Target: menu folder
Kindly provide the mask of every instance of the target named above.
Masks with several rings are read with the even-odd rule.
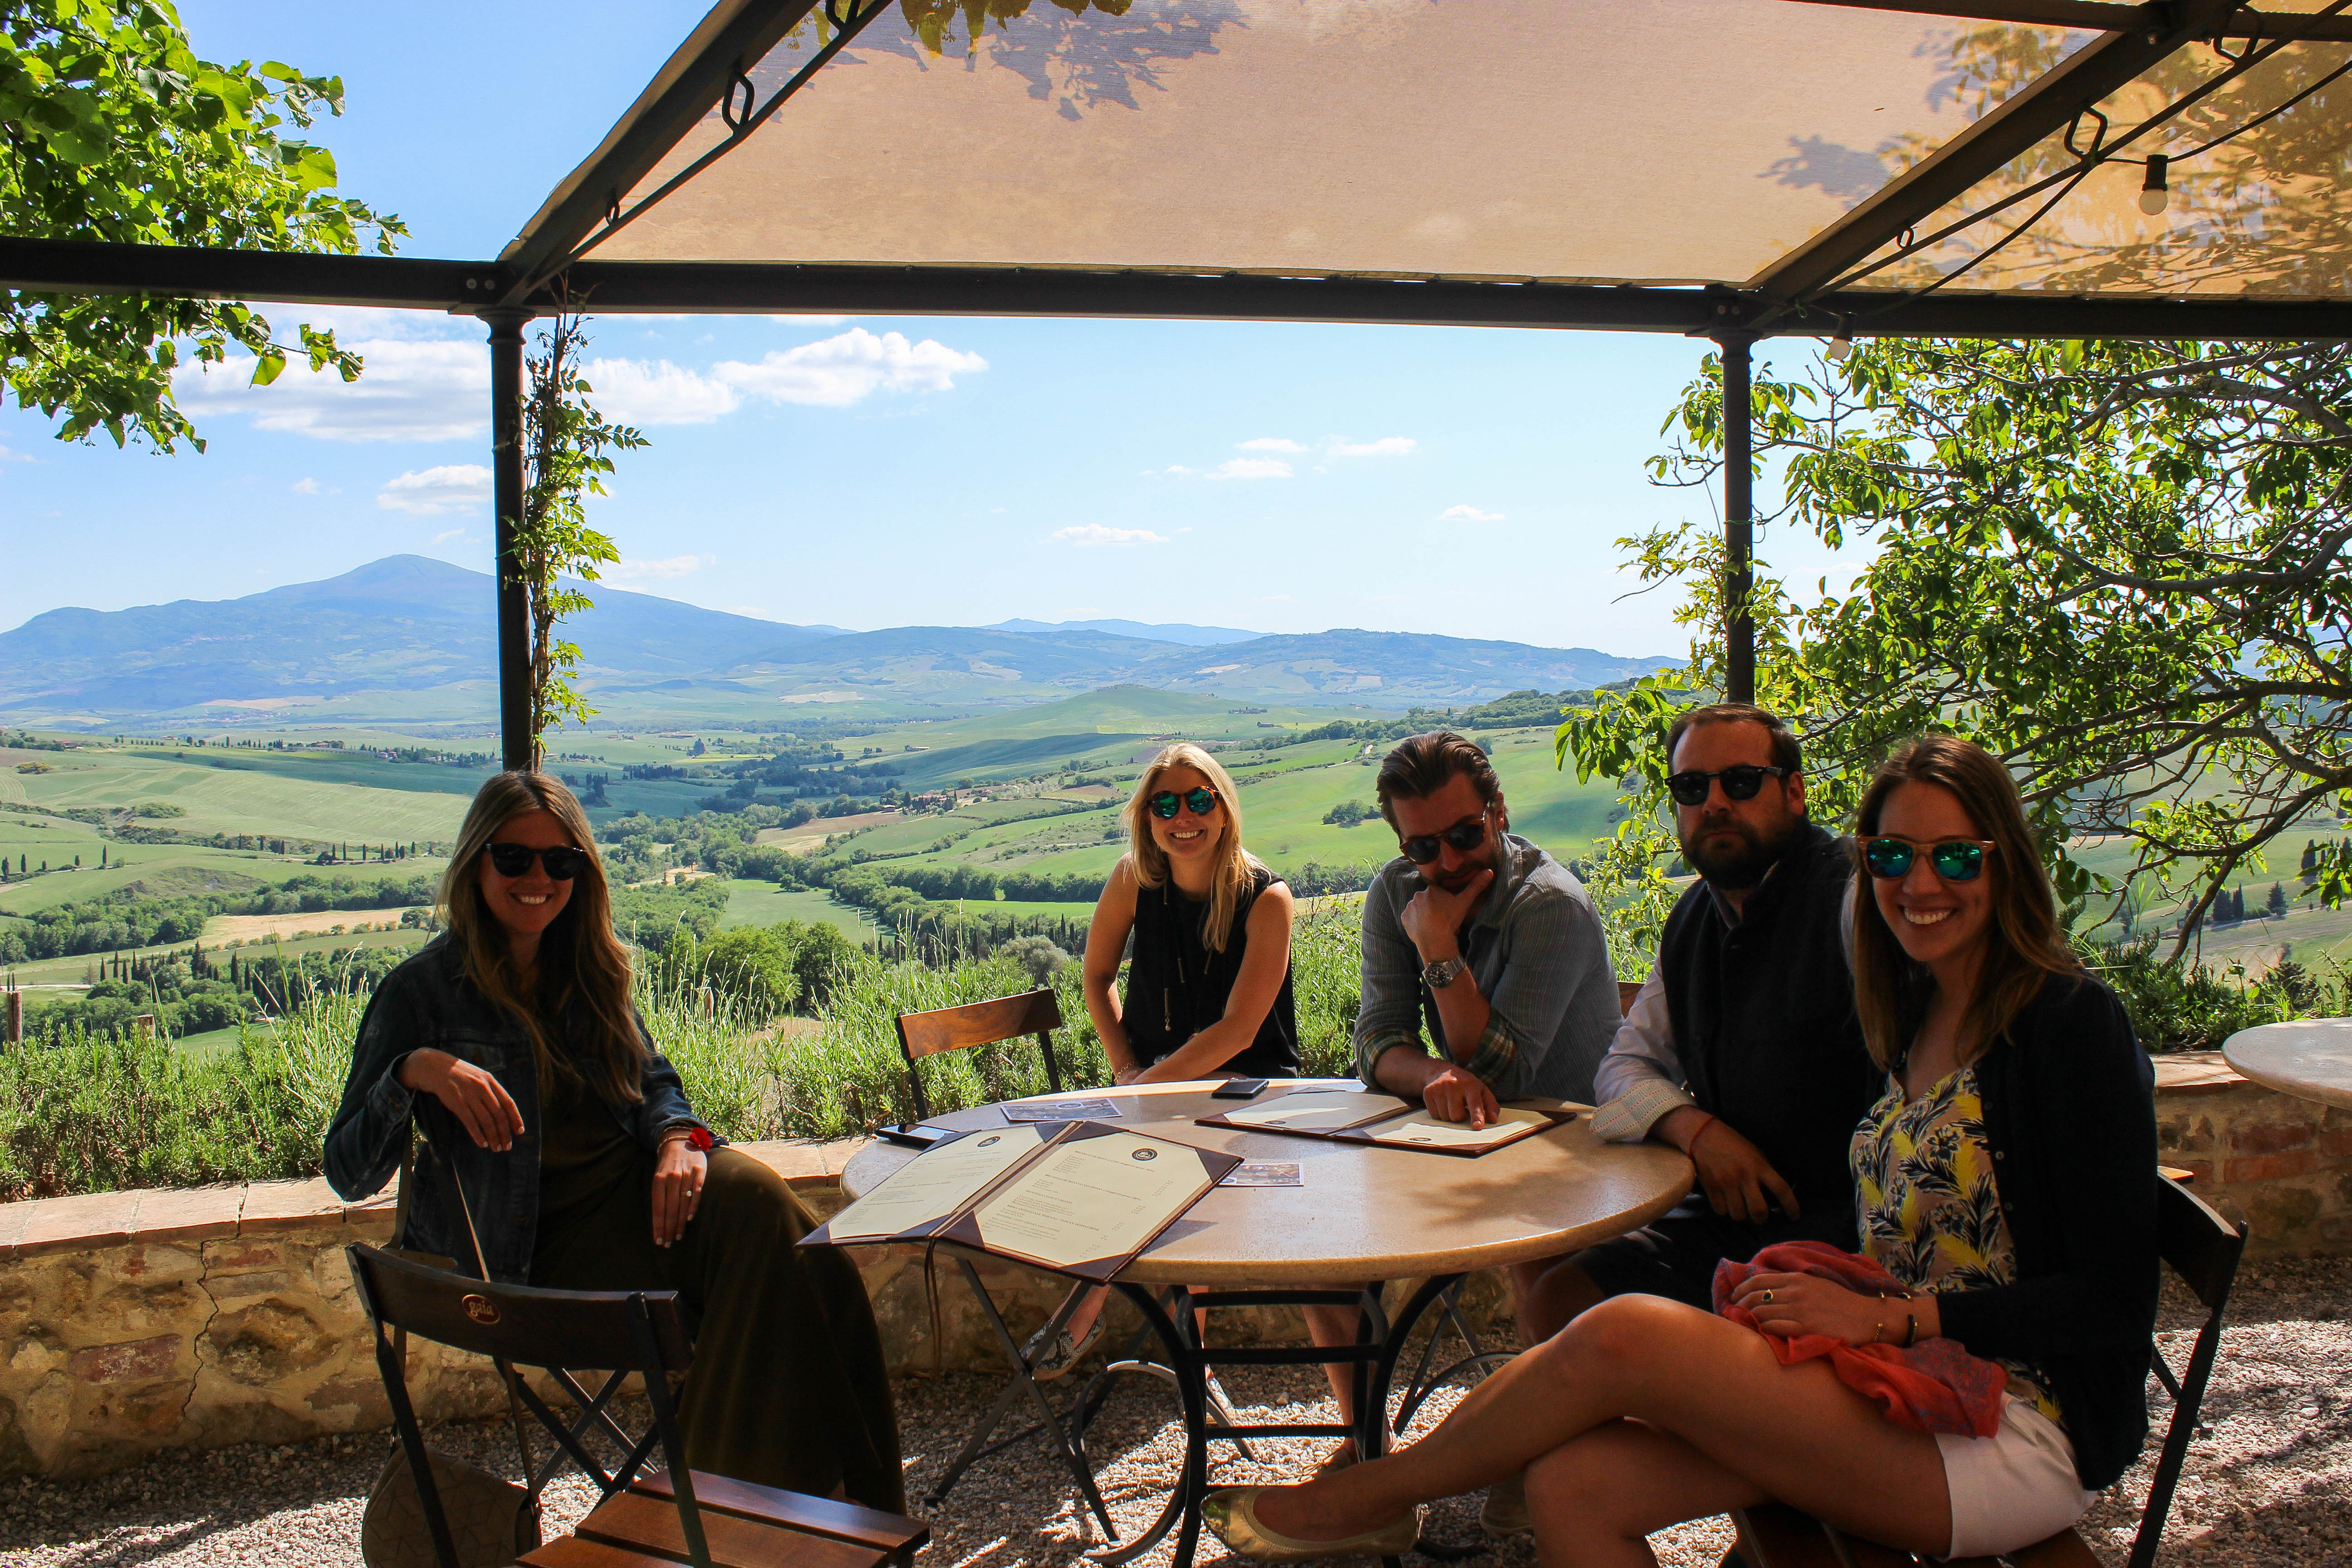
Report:
[[[847,1229],[857,1204],[803,1238],[802,1245],[861,1245],[893,1242],[946,1242],[1097,1283],[1111,1279],[1237,1165],[1241,1157],[1147,1136],[1111,1123],[1081,1121],[1062,1124],[947,1210],[881,1234]],[[881,1199],[896,1181],[946,1150],[928,1152],[867,1195]]]
[[[1502,1120],[1475,1132],[1465,1123],[1434,1122],[1423,1109],[1386,1096],[1366,1095],[1367,1101],[1385,1101],[1360,1117],[1351,1117],[1336,1125],[1287,1124],[1276,1115],[1282,1100],[1266,1101],[1235,1116],[1232,1113],[1198,1118],[1195,1124],[1240,1131],[1273,1133],[1351,1144],[1475,1158],[1573,1121],[1588,1106],[1565,1102],[1558,1109],[1506,1104]]]

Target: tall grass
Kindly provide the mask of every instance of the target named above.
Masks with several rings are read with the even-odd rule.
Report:
[[[310,1175],[319,1171],[325,1127],[341,1098],[365,995],[321,986],[291,1006],[275,1026],[245,1027],[232,1047],[184,1054],[169,1040],[75,1030],[48,1044],[0,1048],[0,1198]],[[678,1068],[689,1100],[717,1131],[734,1140],[854,1135],[916,1114],[892,1020],[900,1013],[930,1010],[1032,989],[1032,973],[1004,953],[937,968],[852,951],[832,972],[814,1033],[759,1015],[749,999],[678,982],[641,982],[637,997],[657,1048]],[[2290,1017],[2352,1014],[2352,978],[2285,966],[2261,978],[2163,963],[2145,942],[2083,949],[2084,958],[2122,997],[2146,1046],[2156,1051],[2211,1047],[2238,1029]],[[1293,935],[1293,979],[1304,1070],[1314,1075],[1348,1075],[1358,997],[1359,931],[1352,903],[1317,903],[1302,913]],[[1027,1038],[927,1058],[921,1068],[933,1113],[1042,1092],[1048,1087],[1034,1041]],[[1065,1021],[1054,1042],[1065,1088],[1099,1088],[1112,1081],[1108,1062],[1084,1005],[1079,965],[1070,963],[1051,977]]]

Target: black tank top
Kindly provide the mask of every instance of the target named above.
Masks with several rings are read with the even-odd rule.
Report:
[[[1195,1034],[1222,1019],[1246,952],[1248,917],[1257,897],[1280,879],[1263,867],[1254,869],[1252,888],[1238,900],[1224,952],[1210,952],[1202,932],[1210,904],[1184,898],[1170,879],[1157,889],[1139,888],[1129,976],[1123,997],[1123,1022],[1139,1065],[1150,1066],[1175,1051]],[[1286,965],[1280,990],[1250,1046],[1217,1068],[1253,1077],[1294,1077],[1298,1073],[1297,1037],[1291,973]]]

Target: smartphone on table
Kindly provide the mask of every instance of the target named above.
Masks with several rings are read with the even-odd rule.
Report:
[[[1234,1078],[1226,1079],[1221,1086],[1212,1091],[1212,1099],[1249,1100],[1263,1092],[1270,1080],[1264,1079]]]

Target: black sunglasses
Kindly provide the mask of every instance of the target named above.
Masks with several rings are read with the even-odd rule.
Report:
[[[1937,874],[1948,882],[1974,881],[1981,875],[1986,852],[1995,847],[1993,841],[1950,839],[1925,845],[1893,836],[1876,836],[1863,840],[1864,861],[1875,878],[1892,880],[1908,876],[1921,849],[1926,851]]]
[[[503,877],[518,878],[526,874],[536,858],[551,879],[565,883],[574,879],[588,864],[587,853],[574,847],[560,846],[540,848],[515,843],[494,843],[487,847],[487,854],[493,868]]]
[[[1456,824],[1437,834],[1400,839],[1401,848],[1407,858],[1417,865],[1428,865],[1438,858],[1441,841],[1459,852],[1467,852],[1479,847],[1486,837],[1487,807],[1475,817]]]
[[[1199,786],[1180,795],[1174,792],[1163,791],[1149,796],[1146,803],[1152,814],[1163,820],[1175,818],[1181,804],[1195,816],[1206,817],[1216,808],[1220,802],[1216,791],[1207,786]]]
[[[1695,770],[1671,774],[1664,783],[1675,802],[1685,806],[1702,805],[1708,798],[1711,782],[1720,781],[1725,796],[1735,803],[1756,797],[1766,776],[1780,778],[1787,776],[1788,770],[1779,766],[1739,764],[1713,773]]]

